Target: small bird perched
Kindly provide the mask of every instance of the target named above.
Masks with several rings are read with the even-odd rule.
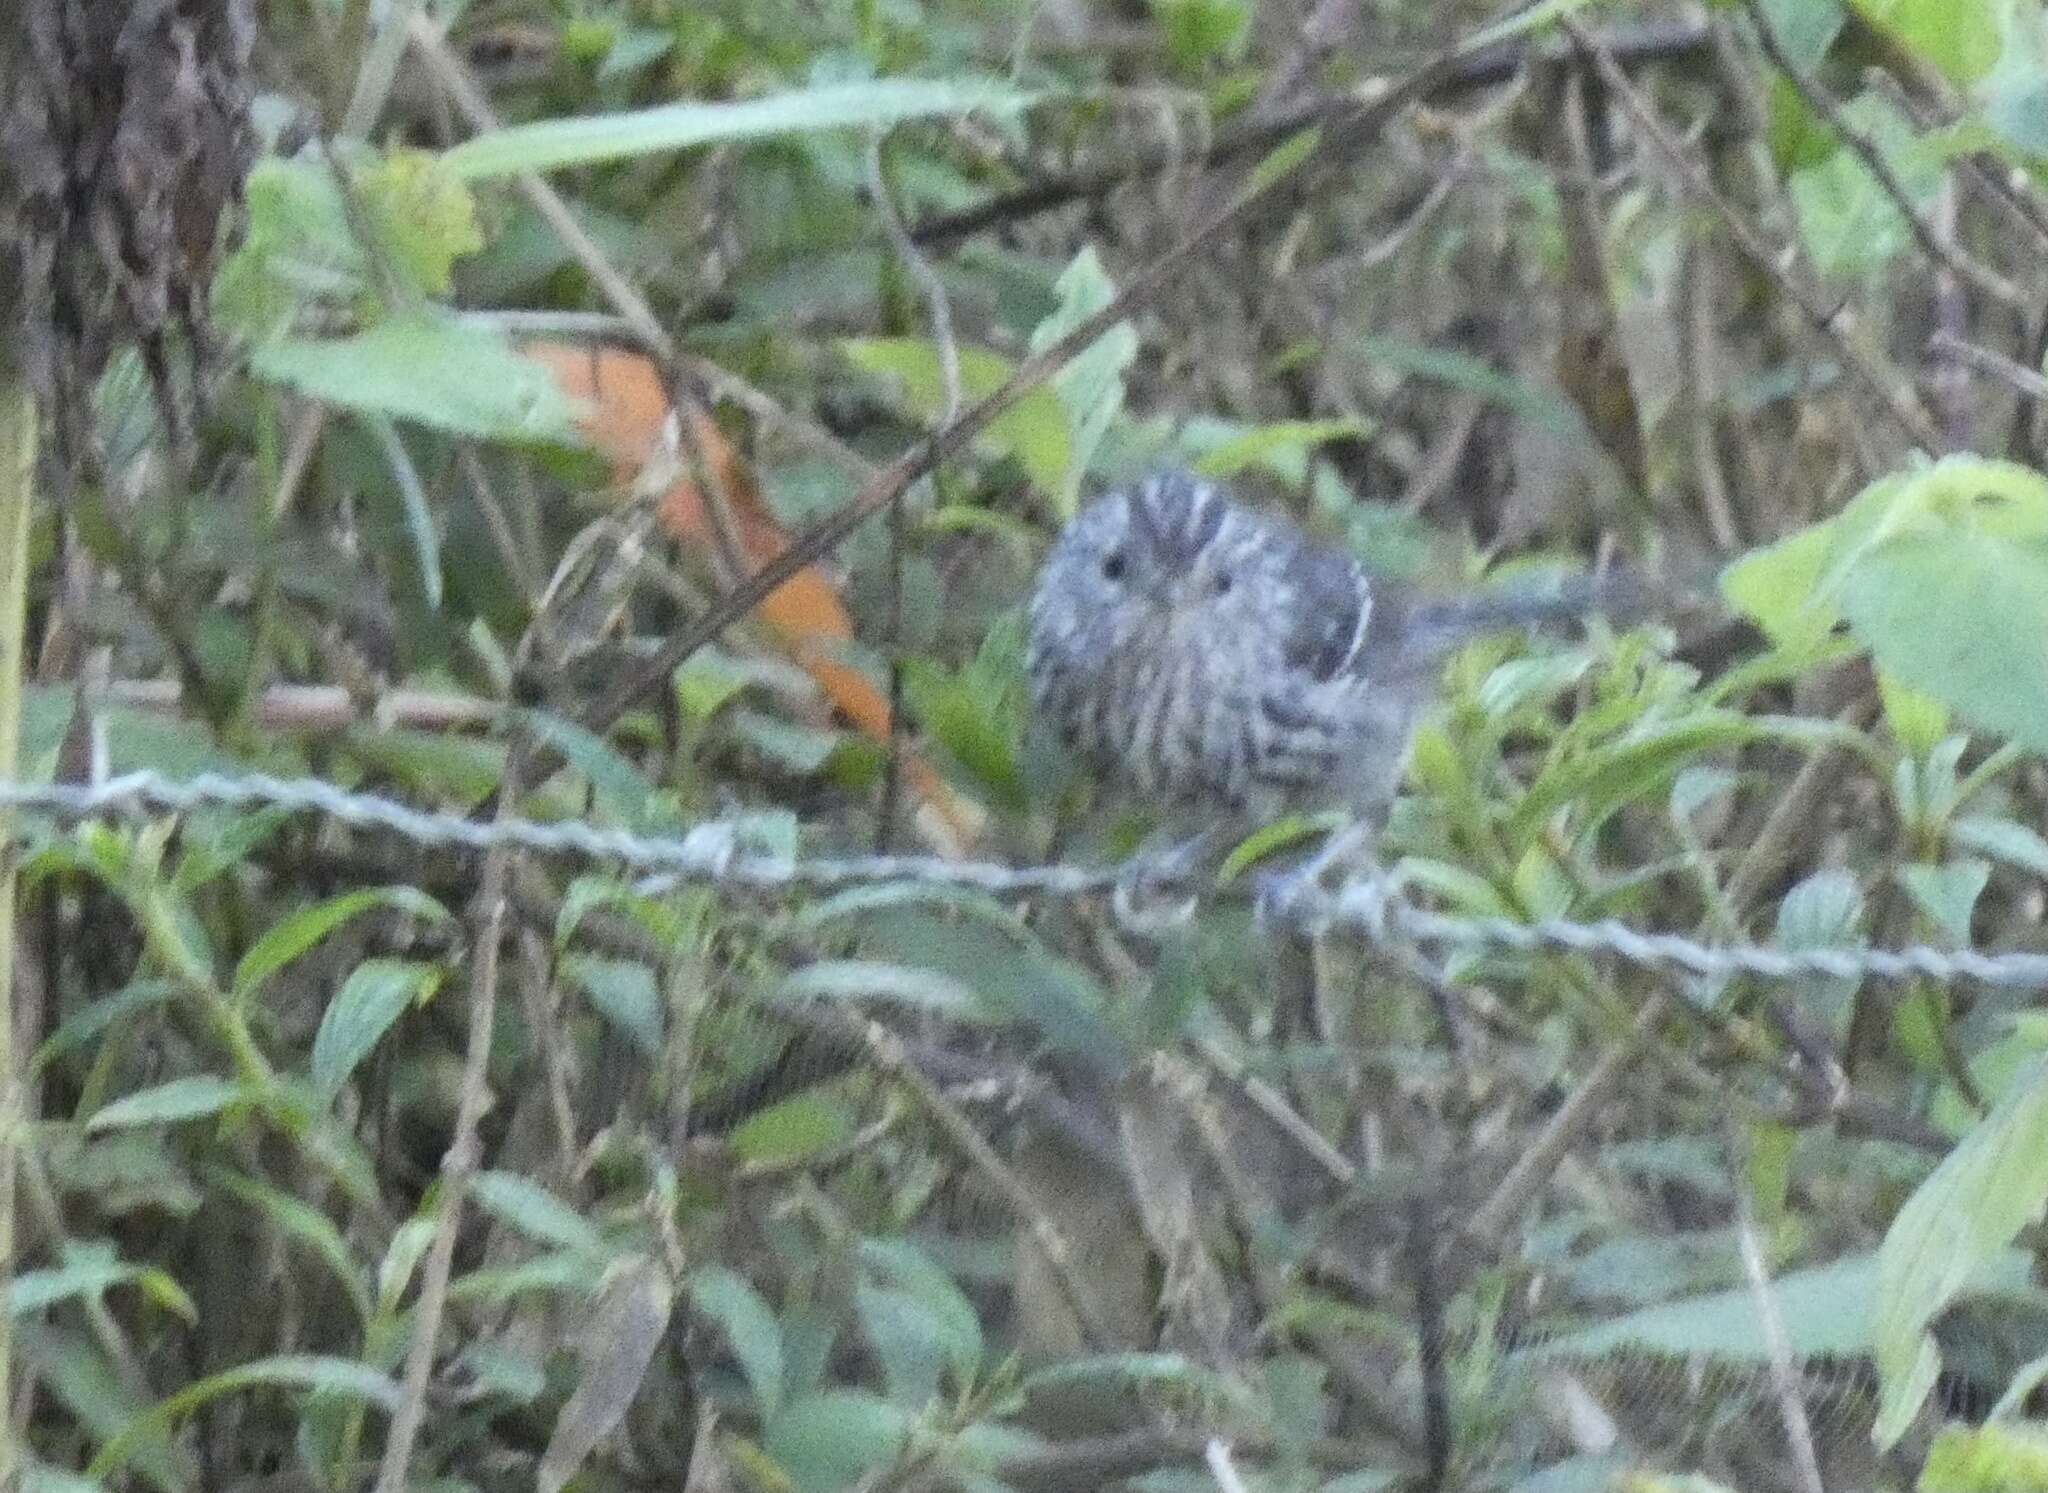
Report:
[[[1029,607],[1027,666],[1037,712],[1088,765],[1149,799],[1270,818],[1281,809],[1340,805],[1373,816],[1391,800],[1404,770],[1410,742],[1448,655],[1473,637],[1518,626],[1648,609],[1646,587],[1612,580],[1427,601],[1369,577],[1349,554],[1235,502],[1222,486],[1174,471],[1100,497],[1069,521],[1043,565]]]

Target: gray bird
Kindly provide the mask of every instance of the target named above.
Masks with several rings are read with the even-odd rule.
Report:
[[[1175,471],[1094,500],[1068,523],[1043,564],[1029,607],[1027,666],[1037,712],[1084,763],[1147,800],[1268,819],[1283,809],[1342,806],[1373,817],[1391,800],[1405,766],[1409,745],[1448,655],[1475,636],[1518,626],[1648,609],[1645,586],[1603,579],[1550,588],[1424,600],[1368,576],[1348,553],[1316,542],[1289,524],[1241,505],[1216,483]]]

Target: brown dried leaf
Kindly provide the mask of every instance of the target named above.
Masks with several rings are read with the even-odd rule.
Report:
[[[559,1493],[599,1440],[619,1423],[633,1401],[674,1309],[675,1287],[666,1268],[656,1257],[636,1254],[620,1261],[608,1271],[580,1346],[581,1380],[562,1409],[535,1478],[539,1493]]]

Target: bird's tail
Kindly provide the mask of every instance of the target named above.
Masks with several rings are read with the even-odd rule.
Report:
[[[1440,658],[1478,636],[1525,627],[1557,627],[1597,614],[1622,627],[1681,605],[1694,588],[1683,583],[1631,571],[1588,576],[1566,576],[1550,582],[1522,581],[1459,597],[1418,600],[1410,606],[1401,631],[1403,651],[1417,658]]]

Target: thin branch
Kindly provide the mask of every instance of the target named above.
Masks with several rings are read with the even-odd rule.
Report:
[[[36,502],[37,404],[26,376],[10,352],[0,352],[0,775],[14,779],[18,770],[23,689],[26,681],[25,624],[30,577],[28,552],[31,514]],[[14,1049],[14,964],[19,900],[16,896],[14,817],[0,815],[0,1296],[10,1288],[14,1274],[16,1149],[27,1139],[23,1092]],[[0,1311],[0,1416],[7,1414],[6,1389],[11,1382],[12,1342],[6,1311]],[[16,1438],[0,1427],[0,1486],[14,1486]]]
[[[1185,164],[1185,150],[1172,142],[1127,160],[1047,178],[977,206],[927,219],[909,230],[918,244],[946,246],[989,228],[1011,223],[1077,202],[1103,196],[1130,181],[1159,175]],[[1337,95],[1321,94],[1219,137],[1205,159],[1214,166],[1263,155],[1303,129],[1342,120],[1361,107],[1371,107],[1373,97],[1360,90]],[[1450,68],[1433,74],[1425,95],[1433,101],[1505,82],[1534,58],[1565,61],[1570,50],[1554,42],[1533,49],[1514,41],[1461,54]],[[1652,24],[1613,35],[1609,44],[1616,55],[1631,65],[1696,52],[1707,40],[1706,28],[1692,21]]]
[[[906,1087],[915,1100],[1011,1207],[1042,1253],[1090,1349],[1098,1351],[1115,1341],[1081,1280],[1074,1259],[1074,1249],[1023,1182],[968,1119],[952,1104],[911,1060],[902,1039],[878,1021],[866,1020],[861,1029],[868,1047],[883,1070]]]
[[[479,1165],[478,1127],[485,1107],[486,1080],[495,1022],[500,944],[504,933],[512,850],[502,846],[484,859],[472,920],[473,938],[469,1031],[453,1136],[441,1164],[442,1191],[435,1233],[424,1264],[400,1404],[390,1424],[375,1493],[405,1493],[413,1447],[423,1420],[425,1400],[446,1303],[455,1245],[469,1183]],[[516,748],[500,785],[499,817],[509,817],[518,798],[521,752]]]
[[[1863,163],[1909,225],[1922,250],[1936,262],[1992,298],[2016,310],[2028,307],[2032,301],[2012,282],[1973,257],[1918,210],[1892,166],[1870,135],[1850,121],[1839,101],[1788,54],[1760,0],[1741,0],[1756,30],[1765,54],[1810,108],[1819,115]]]
[[[2008,384],[2028,399],[2036,401],[2048,399],[2048,377],[1999,352],[1965,340],[1946,329],[1937,329],[1927,342],[1929,352],[1993,376]]]
[[[252,722],[266,731],[332,733],[357,724],[383,729],[399,727],[432,731],[487,728],[501,720],[502,704],[482,697],[413,689],[395,689],[378,696],[367,708],[343,685],[278,685],[269,686],[250,708]],[[175,680],[119,680],[98,691],[101,704],[169,715],[181,714],[185,692]]]
[[[1643,1042],[1663,1013],[1669,998],[1660,992],[1643,1004],[1629,1033],[1605,1052],[1483,1204],[1463,1225],[1466,1235],[1492,1251],[1546,1183],[1571,1146],[1583,1137],[1642,1049]]]
[[[1737,1205],[1737,1231],[1741,1256],[1760,1324],[1782,1423],[1804,1493],[1825,1493],[1810,1425],[1794,1370],[1790,1347],[1777,1301],[1773,1298],[1745,1179],[1736,1177],[1733,1188]]]
[[[900,263],[917,285],[926,304],[939,361],[944,402],[939,424],[948,425],[958,418],[962,402],[960,363],[949,297],[943,282],[906,228],[885,177],[881,153],[882,137],[878,132],[869,139],[866,157],[867,180],[874,207]]]
[[[884,173],[881,131],[870,135],[866,157],[869,190],[878,216],[904,270],[917,285],[926,305],[939,364],[943,401],[939,422],[942,427],[958,419],[963,397],[959,355],[949,296],[942,280],[907,232]],[[888,726],[887,761],[877,825],[876,849],[889,848],[902,781],[902,727],[904,680],[901,654],[902,648],[905,525],[904,498],[900,493],[889,507],[888,541],[889,599],[885,641],[888,655]]]
[[[1611,51],[1579,19],[1566,14],[1559,23],[1588,50],[1613,94],[1674,171],[1684,190],[1719,213],[1741,253],[1761,272],[1779,285],[1814,328],[1834,346],[1846,366],[1876,395],[1908,435],[1929,452],[1940,448],[1940,433],[1903,375],[1887,368],[1853,336],[1853,315],[1846,303],[1828,306],[1815,289],[1801,283],[1791,266],[1797,262],[1797,250],[1773,246],[1716,187],[1706,171],[1667,130]]]

